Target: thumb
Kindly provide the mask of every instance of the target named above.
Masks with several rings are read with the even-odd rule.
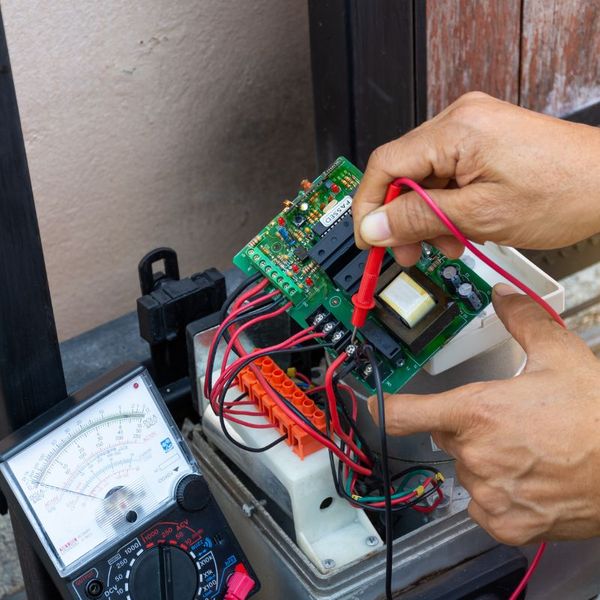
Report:
[[[445,235],[449,233],[445,226],[423,200],[414,191],[402,194],[391,202],[365,215],[360,222],[360,236],[365,243],[374,246],[396,247],[431,239]],[[468,209],[469,200],[479,191],[471,188],[476,188],[479,184],[472,184],[464,188],[453,189],[428,190],[429,194],[444,213],[469,236],[471,228],[465,220],[473,211]]]
[[[549,349],[556,347],[563,349],[562,343],[557,345],[551,342],[562,340],[564,336],[570,334],[553,319],[545,310],[529,297],[519,292],[510,285],[501,283],[494,286],[492,299],[496,313],[509,332],[529,356],[539,353],[548,354]]]
[[[386,395],[384,407],[385,411],[386,431],[393,435],[408,435],[413,433],[437,431],[457,434],[464,430],[472,420],[472,411],[476,410],[472,401],[481,390],[481,384],[470,384],[443,393],[428,395],[410,395],[406,394]],[[372,396],[368,402],[370,411],[375,421],[379,422],[379,410],[377,398]]]

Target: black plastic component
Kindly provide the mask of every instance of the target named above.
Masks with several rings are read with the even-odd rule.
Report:
[[[368,318],[365,324],[359,331],[364,336],[365,340],[378,352],[389,360],[395,367],[399,367],[403,365],[405,361],[405,356],[398,341],[392,337],[382,325],[377,324],[372,320]]]
[[[180,280],[176,253],[170,248],[159,248],[149,253],[141,260],[138,268],[141,288],[143,296],[137,300],[137,310],[141,336],[150,344],[154,376],[160,386],[176,381],[187,375],[187,365],[188,361],[185,334],[185,329],[188,323],[218,310],[224,301],[226,292],[224,276],[217,269],[210,269]],[[154,272],[153,268],[159,261],[164,261],[165,272]]]
[[[178,548],[163,545],[148,550],[139,557],[134,564],[131,574],[131,583],[129,590],[132,600],[194,600],[198,586],[198,574],[193,561],[189,554]]]
[[[308,258],[309,254],[308,250],[302,246],[297,246],[294,250],[294,254],[299,261],[302,262]]]
[[[359,370],[363,378],[371,387],[375,387],[375,380],[374,375],[371,364],[367,362],[362,365]],[[393,371],[391,367],[382,361],[377,361],[378,369],[381,381],[385,381],[392,373]]]
[[[92,579],[87,585],[85,589],[86,595],[90,598],[94,599],[99,597],[103,593],[104,587],[102,581],[96,579]]]
[[[319,265],[326,269],[339,253],[341,249],[346,249],[354,245],[353,230],[353,222],[351,214],[349,212],[328,230],[326,234],[313,246],[309,252],[310,257]]]
[[[305,223],[305,217],[298,213],[293,217],[293,222],[295,226],[300,227]]]
[[[191,512],[196,512],[205,508],[210,500],[210,492],[207,484],[203,476],[196,474],[190,474],[185,477],[178,483],[176,491],[176,498],[177,502],[182,509]]]
[[[352,294],[358,290],[368,255],[368,250],[364,250],[355,257],[333,276],[333,282],[338,288]],[[386,269],[393,262],[393,258],[389,253],[385,253],[382,269]]]

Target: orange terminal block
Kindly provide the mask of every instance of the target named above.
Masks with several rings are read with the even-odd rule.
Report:
[[[265,416],[282,434],[287,436],[286,441],[294,453],[302,459],[322,449],[323,445],[294,423],[274,401],[259,382],[249,365],[243,369],[238,376],[238,388],[247,393],[250,400],[255,403]],[[263,376],[270,384],[277,391],[312,423],[321,432],[326,433],[325,413],[315,405],[313,400],[306,395],[270,357],[265,357],[255,360],[252,364],[259,368]]]

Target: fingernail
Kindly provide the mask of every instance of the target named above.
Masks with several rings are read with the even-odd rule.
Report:
[[[513,286],[503,283],[497,283],[493,289],[495,294],[501,296],[505,296],[518,293],[518,291]]]
[[[387,215],[384,209],[380,211],[372,212],[363,218],[360,229],[361,236],[366,242],[375,243],[383,241],[391,237],[391,232]]]

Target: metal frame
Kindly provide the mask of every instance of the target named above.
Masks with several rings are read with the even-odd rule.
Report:
[[[66,397],[66,390],[35,208],[3,22],[0,13],[0,435],[4,436],[35,418],[56,403]],[[29,543],[27,535],[15,512],[10,511],[22,570],[26,575],[25,582],[28,598],[55,600],[59,594],[42,564]]]

